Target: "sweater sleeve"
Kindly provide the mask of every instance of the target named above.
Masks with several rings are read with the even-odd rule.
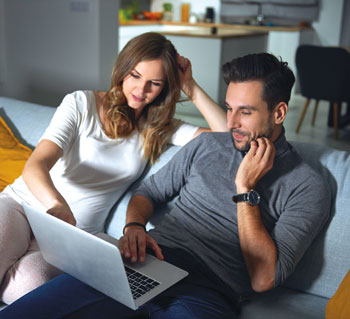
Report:
[[[291,176],[288,188],[293,189],[289,193],[288,199],[285,203],[284,207],[282,207],[280,216],[272,230],[271,235],[276,245],[278,256],[276,267],[275,280],[275,286],[279,285],[294,271],[295,267],[305,253],[312,242],[322,229],[329,217],[330,207],[331,202],[329,185],[323,178],[315,173],[310,172],[311,168],[307,166],[300,173],[304,182],[293,186],[293,178]],[[295,175],[294,179],[299,179]],[[280,190],[281,193],[283,186]]]

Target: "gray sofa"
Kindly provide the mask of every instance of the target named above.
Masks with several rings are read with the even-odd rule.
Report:
[[[246,302],[242,306],[240,318],[245,319],[309,319],[317,319],[324,318],[325,308],[329,299],[335,292],[350,266],[350,153],[336,150],[317,145],[302,143],[292,143],[303,159],[320,172],[328,180],[332,190],[332,200],[331,217],[325,228],[310,247],[292,275],[282,286],[265,293],[255,294]],[[26,145],[35,146],[54,113],[55,108],[0,97],[0,112],[14,132]],[[147,170],[143,175],[124,195],[115,205],[106,224],[106,232],[114,237],[120,238],[124,224],[126,208],[131,195],[132,190],[140,181],[156,171],[162,166],[178,151],[179,147],[170,147],[153,167]],[[154,227],[169,209],[172,203],[170,203],[158,210],[148,225],[148,229]]]

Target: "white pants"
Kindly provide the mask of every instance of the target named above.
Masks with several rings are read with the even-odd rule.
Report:
[[[9,304],[34,289],[61,273],[58,269],[50,265],[43,259],[24,212],[22,206],[10,196],[5,193],[0,193],[0,287],[0,300],[5,303]]]

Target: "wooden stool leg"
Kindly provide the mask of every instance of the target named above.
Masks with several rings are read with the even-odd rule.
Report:
[[[333,113],[334,129],[334,138],[337,139],[338,139],[338,104],[339,103],[335,102],[333,104]]]
[[[303,110],[300,118],[296,129],[296,133],[299,133],[300,128],[302,124],[305,114],[310,102],[310,99],[307,99]]]
[[[312,126],[314,126],[316,118],[316,116],[318,108],[319,100],[316,100],[316,101],[313,114],[312,121]]]

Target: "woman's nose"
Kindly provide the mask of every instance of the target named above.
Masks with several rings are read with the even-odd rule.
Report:
[[[144,94],[145,93],[149,90],[149,86],[148,82],[140,82],[138,85],[137,89],[140,94]]]

